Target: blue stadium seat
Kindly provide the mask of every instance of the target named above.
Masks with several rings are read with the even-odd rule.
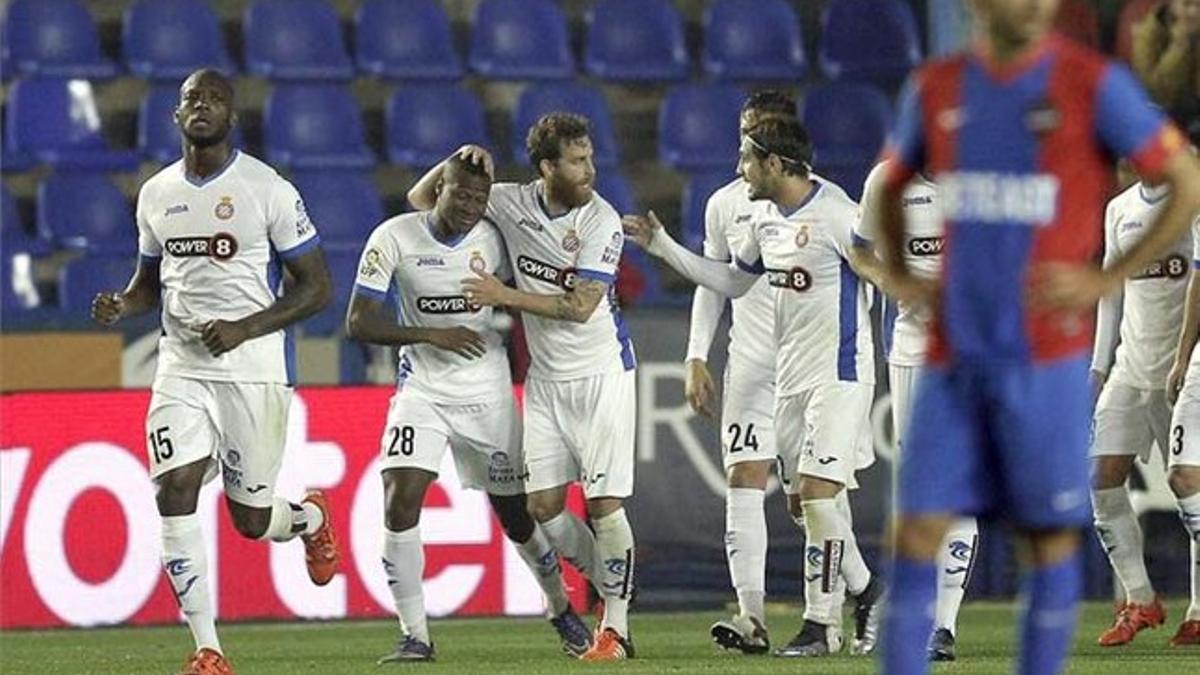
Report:
[[[226,47],[216,15],[204,0],[139,0],[127,8],[123,21],[122,47],[126,64],[132,74],[151,80],[181,80],[197,68],[212,67],[231,75],[236,69]]]
[[[142,157],[161,164],[166,164],[181,158],[181,134],[172,117],[179,100],[179,88],[173,85],[160,85],[153,86],[139,106],[137,136],[137,150]],[[234,131],[234,147],[243,147],[241,126],[235,126]]]
[[[8,5],[3,24],[1,45],[10,70],[19,75],[44,77],[96,79],[114,77],[118,72],[117,64],[102,55],[96,24],[88,11],[78,0],[15,0]]]
[[[549,0],[483,0],[477,7],[472,23],[468,61],[472,70],[488,79],[512,80],[529,79],[568,79],[574,74],[575,64],[569,45],[566,18],[559,6]]]
[[[14,157],[50,164],[60,168],[77,168],[126,171],[136,169],[137,157],[132,151],[110,149],[100,133],[100,120],[91,85],[85,80],[29,79],[16,82],[9,91],[5,136],[4,160],[7,165]]]
[[[705,233],[705,212],[708,199],[717,190],[732,180],[735,176],[727,169],[722,171],[711,171],[692,175],[686,183],[682,194],[681,213],[682,228],[681,241],[689,248],[697,252],[701,252]]]
[[[703,14],[704,44],[702,58],[705,73],[714,79],[743,81],[760,80],[795,80],[805,76],[807,66],[799,20],[792,6],[784,0],[718,0],[706,8]]]
[[[600,195],[622,215],[638,213],[637,203],[631,186],[620,170],[614,167],[609,169],[597,172],[595,191]]]
[[[472,93],[456,85],[447,84],[409,87],[397,90],[390,99],[386,109],[387,151],[389,162],[426,169],[439,162],[455,149],[466,143],[489,146],[483,107]]]
[[[28,232],[20,218],[16,201],[12,196],[6,185],[0,183],[0,237],[6,243],[10,241],[20,241],[28,236]]]
[[[891,124],[892,114],[891,103],[885,94],[874,86],[854,83],[835,82],[814,86],[807,91],[802,108],[802,119],[813,143],[816,165],[821,166],[831,163],[871,161],[879,154]]]
[[[94,253],[123,253],[132,257],[137,253],[137,231],[130,203],[106,174],[78,171],[56,172],[48,177],[38,187],[37,229],[40,237],[63,248],[87,250]]]
[[[320,168],[371,168],[377,159],[365,143],[361,112],[357,102],[348,90],[337,84],[290,84],[277,86],[269,96],[264,109],[265,144],[268,161],[277,166],[299,169]]]
[[[556,111],[565,111],[583,115],[591,120],[591,138],[595,152],[594,163],[601,167],[612,167],[618,165],[618,151],[607,101],[599,89],[587,85],[572,83],[552,83],[532,86],[525,90],[518,101],[513,118],[513,154],[519,163],[527,165],[528,161],[525,142],[528,131],[542,115]]]
[[[737,164],[739,116],[744,94],[737,87],[726,84],[692,84],[676,86],[669,91],[660,109],[658,129],[659,147],[658,153],[661,161],[677,169],[692,171],[719,168],[732,169]]]
[[[822,17],[822,31],[819,54],[822,71],[830,79],[868,80],[883,83],[898,83],[922,59],[917,24],[911,5],[903,0],[832,0],[827,6]]]
[[[333,8],[324,0],[257,0],[246,10],[243,24],[246,63],[248,73],[274,80],[350,80],[354,74],[354,68],[344,42],[340,22]]]
[[[449,21],[441,4],[436,0],[368,0],[359,9],[355,16],[356,59],[359,71],[380,77],[406,80],[457,79],[463,75],[462,61],[455,47]]]
[[[126,287],[135,270],[137,262],[136,253],[106,254],[89,255],[73,260],[59,271],[58,288],[58,299],[60,308],[70,313],[86,314],[89,310],[95,294],[102,292],[119,291]]]
[[[830,164],[822,164],[818,163],[814,170],[817,176],[835,184],[843,189],[851,199],[857,201],[861,199],[863,186],[867,176],[875,163],[872,159]]]
[[[340,170],[328,171],[296,171],[292,176],[292,181],[303,197],[309,215],[319,231],[325,251],[340,250],[359,251],[372,231],[385,217],[383,205],[378,191],[369,172]]]
[[[302,324],[306,334],[329,336],[338,333],[342,328],[357,272],[361,250],[338,249],[334,248],[324,251],[333,284],[333,299],[325,309],[306,320]]]
[[[613,81],[677,81],[687,77],[689,69],[688,53],[685,45],[682,20],[669,0],[604,0],[589,8],[586,17],[588,27],[584,53],[585,66],[588,73],[598,78]]]

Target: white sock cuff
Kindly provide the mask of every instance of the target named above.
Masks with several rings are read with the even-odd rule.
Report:
[[[413,527],[398,532],[389,530],[385,527],[384,532],[385,542],[400,544],[415,541],[419,543],[421,541],[420,526],[415,524]]]
[[[195,512],[180,516],[161,516],[161,526],[162,536],[175,538],[185,536],[201,528],[200,520],[198,515]]]
[[[823,509],[829,509],[838,510],[838,506],[836,498],[822,498],[820,499],[803,500],[801,503],[802,508],[807,512],[810,508]]]
[[[625,529],[629,527],[628,521],[623,507],[622,507],[600,518],[592,519],[593,526],[597,534],[613,530],[621,529]]]
[[[727,489],[727,501],[728,505],[734,508],[760,508],[764,502],[765,498],[765,491],[754,488],[739,488],[731,487]]]
[[[294,511],[290,502],[282,497],[276,496],[272,499],[269,524],[258,540],[268,540],[282,542],[295,538],[296,534],[292,531],[294,520]]]
[[[1133,509],[1131,504],[1127,487],[1121,486],[1115,488],[1097,489],[1092,490],[1093,503],[1095,514],[1098,518],[1113,517],[1127,513],[1132,513]]]

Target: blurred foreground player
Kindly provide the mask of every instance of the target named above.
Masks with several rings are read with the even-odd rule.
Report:
[[[891,162],[881,195],[881,241],[889,287],[900,300],[934,305],[929,361],[917,389],[900,469],[893,586],[884,632],[883,671],[889,674],[924,673],[928,665],[921,645],[930,631],[940,543],[950,523],[959,515],[989,514],[1013,521],[1027,546],[1019,673],[1058,672],[1071,643],[1080,588],[1079,529],[1089,522],[1087,446],[1091,400],[1086,361],[1096,299],[1117,289],[1123,279],[1145,268],[1181,236],[1200,201],[1200,169],[1179,132],[1154,111],[1129,71],[1049,32],[1058,8],[1058,0],[975,0],[982,37],[973,52],[931,63],[916,73],[904,95],[895,133],[886,155]],[[1161,214],[1139,242],[1101,271],[1090,262],[1100,243],[1102,207],[1111,184],[1111,154],[1127,155],[1141,175],[1173,188]],[[921,279],[910,270],[903,254],[902,190],[919,170],[938,183],[948,241],[939,282]]]
[[[738,166],[755,209],[746,215],[750,229],[730,260],[700,257],[673,241],[654,215],[624,217],[627,235],[689,279],[731,297],[744,296],[763,275],[771,287],[773,302],[776,392],[774,417],[781,476],[793,519],[803,522],[806,531],[804,620],[798,635],[774,653],[782,657],[824,657],[842,648],[840,577],[855,601],[855,631],[850,651],[861,654],[874,650],[883,584],[865,564],[853,531],[850,510],[838,505],[846,490],[856,488],[855,472],[874,463],[869,418],[874,386],[874,356],[866,289],[849,265],[856,205],[836,184],[814,180],[809,171],[811,148],[805,128],[795,118],[770,118],[749,129],[741,142]]]
[[[482,221],[492,181],[484,165],[456,156],[446,161],[433,210],[400,215],[379,225],[367,241],[360,262],[347,319],[347,335],[353,339],[400,348],[397,392],[392,399],[380,447],[385,513],[383,566],[405,634],[394,651],[379,662],[433,660],[434,650],[427,626],[422,589],[424,554],[419,528],[420,510],[429,486],[437,477],[448,444],[464,487],[485,490],[504,530],[545,592],[547,608],[566,652],[578,656],[590,648],[590,632],[571,608],[563,583],[558,555],[526,509],[521,431],[506,353],[491,309],[466,300],[460,280],[478,270],[509,279],[507,253],[497,228]],[[394,282],[399,298],[399,318],[387,315],[385,297]]]
[[[294,375],[294,354],[285,328],[319,311],[330,300],[331,284],[317,232],[297,191],[268,165],[231,147],[231,131],[237,121],[231,84],[216,71],[200,70],[184,81],[174,118],[183,136],[183,159],[161,170],[142,186],[136,206],[140,256],[137,270],[126,291],[96,295],[92,316],[105,326],[149,311],[162,301],[159,359],[146,426],[150,473],[157,486],[157,507],[162,519],[163,563],[198,648],[182,672],[187,674],[232,673],[217,639],[204,542],[195,505],[201,487],[221,470],[227,506],[237,531],[247,538],[277,541],[303,537],[310,579],[319,586],[329,582],[340,559],[324,494],[312,491],[297,505],[273,494],[283,456]],[[285,292],[284,270],[291,276]]]
[[[585,574],[604,601],[604,614],[591,649],[579,657],[586,661],[618,661],[634,656],[627,611],[634,588],[634,537],[622,503],[634,490],[634,438],[636,419],[636,360],[631,338],[614,293],[613,282],[624,243],[620,220],[612,206],[594,192],[595,168],[587,118],[572,114],[552,113],[541,117],[528,132],[526,148],[540,179],[526,184],[500,183],[492,185],[485,217],[504,235],[517,288],[507,286],[482,269],[462,281],[466,299],[484,306],[506,307],[521,313],[533,361],[525,384],[524,449],[529,510],[560,553]],[[444,170],[444,163],[429,171],[407,195],[417,209],[434,203],[433,189]],[[580,482],[592,528],[565,508],[568,484]],[[467,152],[486,155],[482,147]]]

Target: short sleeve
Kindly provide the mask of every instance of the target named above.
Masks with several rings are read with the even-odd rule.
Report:
[[[354,293],[363,295],[373,300],[384,301],[387,295],[391,281],[400,257],[400,252],[394,242],[394,238],[388,234],[386,225],[381,225],[373,231],[366,244],[358,265],[354,287]]]
[[[900,94],[896,122],[884,150],[883,159],[888,160],[888,170],[885,176],[887,184],[894,186],[906,184],[914,175],[924,167],[926,152],[926,142],[921,100],[920,72],[909,77]]]
[[[1116,230],[1118,225],[1119,215],[1118,209],[1116,208],[1117,200],[1113,199],[1108,203],[1105,210],[1104,233],[1105,240],[1102,267],[1108,267],[1120,254]]]
[[[758,239],[758,230],[756,224],[752,231],[752,236],[746,238],[733,256],[733,260],[738,269],[751,274],[760,275],[765,274],[765,268],[762,261],[760,245]]]
[[[1102,142],[1116,154],[1128,158],[1141,177],[1155,183],[1160,179],[1169,159],[1176,153],[1185,150],[1187,143],[1181,132],[1168,121],[1163,114],[1153,107],[1147,95],[1128,68],[1115,63],[1109,64],[1101,76],[1096,103],[1096,128]]]
[[[731,214],[722,208],[723,204],[721,196],[725,191],[719,190],[709,197],[706,202],[704,219],[705,233],[702,250],[704,256],[708,258],[726,261],[730,260],[731,254],[725,232],[725,228],[728,227]]]
[[[272,245],[281,257],[288,260],[304,254],[319,246],[320,239],[315,226],[310,219],[302,197],[292,184],[281,178],[276,182],[267,207],[267,215],[269,235]]]
[[[139,194],[136,207],[136,224],[138,232],[138,243],[139,255],[144,258],[155,259],[161,258],[163,250],[149,223],[148,214],[152,209],[147,195],[147,191],[144,186]]]
[[[596,209],[593,217],[587,225],[582,227],[580,248],[576,261],[576,272],[579,277],[601,281],[607,284],[613,283],[624,244],[624,238],[620,218],[613,209],[605,207]]]
[[[502,237],[497,233],[496,238],[497,241],[496,246],[498,254],[498,259],[494,271],[494,276],[507,283],[512,281],[514,276],[512,270],[506,245]]]
[[[870,245],[877,239],[879,227],[878,198],[889,166],[889,162],[881,162],[874,167],[865,180],[861,200],[853,229],[854,244],[859,245]]]
[[[519,202],[519,193],[521,185],[517,183],[494,183],[491,187],[485,213],[485,217],[503,231],[511,224],[514,219],[512,215],[516,210],[516,206]]]
[[[1196,269],[1200,269],[1200,216],[1197,216],[1193,222],[1191,228],[1193,243],[1193,267]]]

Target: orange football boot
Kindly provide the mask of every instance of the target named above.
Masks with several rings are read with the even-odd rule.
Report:
[[[1157,628],[1165,621],[1166,615],[1160,599],[1156,596],[1152,603],[1142,605],[1127,603],[1120,608],[1116,615],[1114,624],[1100,635],[1097,642],[1101,646],[1119,646],[1132,642],[1137,633],[1148,628]]]
[[[192,655],[178,675],[234,675],[230,664],[221,653],[206,647],[198,650]]]
[[[633,658],[634,654],[633,646],[631,641],[623,637],[615,630],[611,628],[605,628],[597,634],[595,641],[591,648],[580,657],[581,661],[596,662],[612,662]]]
[[[1192,646],[1200,646],[1200,620],[1187,620],[1182,623],[1176,633],[1169,642],[1169,645],[1173,647]]]
[[[327,584],[334,576],[341,558],[326,495],[321,491],[311,491],[304,497],[303,502],[314,503],[320,510],[324,519],[321,526],[314,534],[301,536],[305,546],[305,555],[308,574],[313,583],[320,586]]]

